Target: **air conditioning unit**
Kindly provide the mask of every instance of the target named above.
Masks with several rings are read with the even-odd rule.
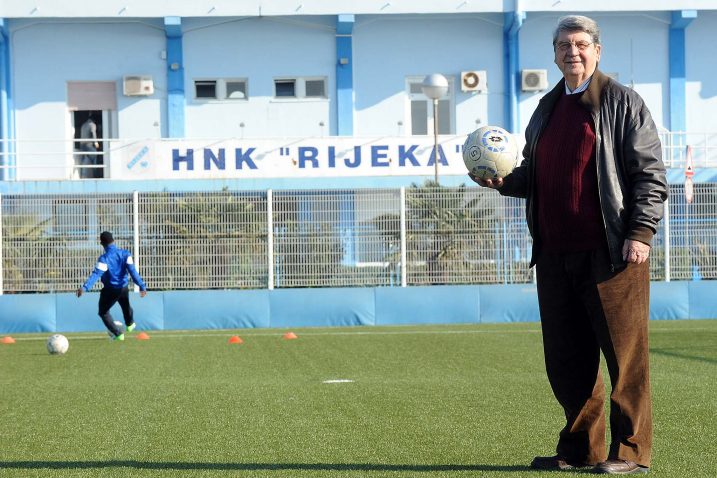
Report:
[[[153,80],[151,76],[125,76],[123,79],[123,94],[126,96],[145,96],[152,95],[154,92]]]
[[[521,87],[522,91],[540,91],[548,89],[547,69],[524,69],[521,73]]]
[[[461,91],[466,92],[487,92],[487,76],[486,71],[465,71],[461,73]]]

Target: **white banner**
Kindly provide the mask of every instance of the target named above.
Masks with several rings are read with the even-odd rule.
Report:
[[[434,143],[432,137],[400,137],[384,138],[330,137],[326,138],[230,140],[154,140],[113,142],[110,149],[110,178],[115,179],[193,179],[226,178],[291,178],[434,175]],[[466,136],[443,136],[439,138],[438,159],[438,175],[466,175],[467,171],[462,160],[462,146]]]

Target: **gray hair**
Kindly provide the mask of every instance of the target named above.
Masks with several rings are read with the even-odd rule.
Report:
[[[600,31],[596,22],[589,17],[576,15],[570,15],[568,16],[564,16],[559,19],[558,24],[553,34],[553,46],[555,47],[558,37],[561,32],[583,32],[588,34],[591,38],[592,42],[599,46],[600,42]]]

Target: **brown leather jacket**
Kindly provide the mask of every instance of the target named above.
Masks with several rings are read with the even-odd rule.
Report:
[[[663,215],[663,208],[668,192],[660,140],[653,120],[641,97],[633,90],[618,83],[596,70],[587,89],[581,98],[581,103],[591,112],[596,132],[596,159],[599,196],[612,270],[623,268],[626,264],[622,257],[622,248],[625,238],[649,244]],[[527,223],[533,240],[531,267],[535,262],[540,251],[534,183],[536,162],[535,156],[538,140],[548,121],[557,100],[565,91],[565,80],[563,79],[541,99],[529,122],[525,133],[526,143],[523,153],[524,160],[513,172],[504,178],[504,185],[498,190],[502,195],[525,198]]]

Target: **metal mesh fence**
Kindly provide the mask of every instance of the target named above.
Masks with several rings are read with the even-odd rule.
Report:
[[[98,236],[102,230],[112,230],[117,243],[126,247],[132,244],[132,195],[97,195],[63,196],[24,195],[20,196],[3,196],[2,201],[2,268],[3,288],[4,292],[49,292],[73,290],[79,286],[92,268],[98,255]]]
[[[670,276],[672,280],[717,279],[717,184],[695,184],[692,204],[686,202],[683,185],[672,186],[669,207],[669,226],[663,224],[662,228],[669,227],[670,232],[669,253]]]
[[[139,223],[141,274],[147,283],[158,289],[193,289],[262,288],[267,286],[267,225],[266,192],[215,192],[187,193],[146,193],[139,196]]]
[[[417,188],[406,191],[407,253],[408,284],[464,284],[528,282],[531,277],[529,267],[531,242],[525,224],[523,202],[512,198],[504,198],[493,191],[483,189],[462,187],[453,189],[435,188],[431,189]]]
[[[260,289],[265,288],[524,283],[534,280],[529,265],[531,245],[524,218],[524,202],[481,188],[436,188],[415,186],[403,189],[177,192],[64,195],[10,195],[1,197],[2,283],[2,293],[73,291],[85,280],[102,251],[97,241],[100,231],[111,230],[119,247],[133,251],[140,273],[152,290],[203,289]],[[654,239],[651,257],[652,280],[717,279],[717,184],[695,184],[692,204],[686,203],[683,185],[672,185],[668,211]]]
[[[398,190],[283,191],[274,193],[273,216],[275,286],[282,287],[370,286],[391,285],[397,283],[398,243],[396,239],[400,237],[399,214],[400,195]]]

